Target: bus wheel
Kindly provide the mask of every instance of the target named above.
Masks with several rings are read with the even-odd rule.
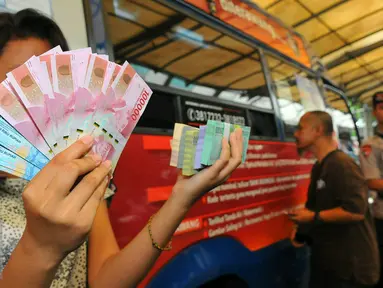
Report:
[[[249,285],[243,280],[237,276],[235,275],[224,275],[220,277],[212,280],[198,287],[201,288],[213,288],[217,287],[224,288],[249,288]]]

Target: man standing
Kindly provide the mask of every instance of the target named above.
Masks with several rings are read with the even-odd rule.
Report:
[[[376,229],[381,262],[383,258],[383,92],[378,92],[373,95],[373,113],[378,123],[378,125],[375,130],[375,135],[365,141],[362,146],[360,156],[360,161],[362,169],[368,185],[369,189],[376,191],[377,195],[373,208],[373,211]],[[383,278],[382,276],[376,287],[383,287]],[[380,274],[382,275],[382,264]]]
[[[379,279],[379,267],[378,250],[374,228],[367,202],[368,187],[360,169],[350,157],[338,149],[333,137],[333,123],[330,115],[321,111],[314,111],[305,114],[301,119],[295,135],[298,148],[311,151],[317,158],[317,163],[313,166],[307,201],[304,209],[294,211],[289,214],[291,220],[298,224],[293,232],[291,239],[294,246],[300,246],[307,242],[311,247],[311,261],[310,288],[346,288],[372,287]]]

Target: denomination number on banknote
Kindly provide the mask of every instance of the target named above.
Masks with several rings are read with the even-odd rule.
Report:
[[[138,119],[139,119],[140,115],[145,107],[148,101],[149,97],[149,93],[145,90],[144,89],[136,103],[135,108],[134,106],[133,112],[131,116],[132,120],[135,121]]]

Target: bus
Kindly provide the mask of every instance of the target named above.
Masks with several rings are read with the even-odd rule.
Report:
[[[255,1],[220,0],[106,0],[86,4],[88,30],[98,33],[102,27],[108,37],[98,43],[96,37],[90,37],[91,44],[98,49],[104,49],[118,63],[129,61],[154,92],[145,112],[130,139],[120,159],[114,178],[116,192],[110,204],[109,215],[119,244],[122,248],[136,235],[170,195],[177,176],[177,169],[169,166],[171,139],[175,122],[198,126],[210,119],[251,126],[251,137],[246,162],[237,169],[226,183],[208,193],[195,204],[177,230],[173,239],[173,249],[162,254],[149,274],[139,287],[304,287],[308,273],[308,248],[293,248],[289,241],[292,225],[284,212],[304,206],[312,166],[316,159],[301,157],[296,148],[293,134],[300,117],[307,111],[319,109],[328,111],[332,114],[338,134],[339,144],[348,153],[356,157],[358,153],[358,133],[344,93],[318,69],[314,69],[317,63],[303,37],[258,7]]]

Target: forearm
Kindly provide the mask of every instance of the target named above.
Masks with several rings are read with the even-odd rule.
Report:
[[[367,180],[367,182],[369,189],[376,191],[380,194],[383,194],[383,179],[369,179],[371,180]]]
[[[230,136],[230,145],[224,138],[222,142],[222,148],[220,158],[211,166],[196,174],[191,177],[187,177],[179,173],[176,184],[174,185],[172,195],[169,199],[158,212],[154,218],[151,225],[153,238],[161,247],[166,246],[169,241],[189,209],[201,196],[226,181],[234,170],[240,165],[242,158],[243,142],[242,129],[236,129]],[[101,268],[96,274],[96,276],[92,281],[93,287],[136,287],[152,267],[157,259],[160,255],[160,251],[153,247],[148,230],[147,226],[120,252],[107,258]]]
[[[149,234],[147,225],[122,251],[107,260],[101,269],[91,287],[135,287],[145,276],[152,267],[157,259],[160,255],[160,251],[153,247]],[[152,222],[151,227],[154,240],[162,247],[165,247],[170,240],[175,231],[188,211],[173,198],[170,198],[157,213]]]
[[[361,221],[364,219],[364,215],[349,212],[340,207],[338,207],[333,209],[320,211],[320,218],[326,223],[344,223]]]
[[[3,271],[3,273],[0,277],[0,287],[18,287],[22,288],[25,287],[32,288],[50,287],[51,283],[53,280],[57,269],[62,259],[61,257],[55,257],[54,254],[47,250],[42,250],[35,246],[24,234],[12,254],[6,266]]]

